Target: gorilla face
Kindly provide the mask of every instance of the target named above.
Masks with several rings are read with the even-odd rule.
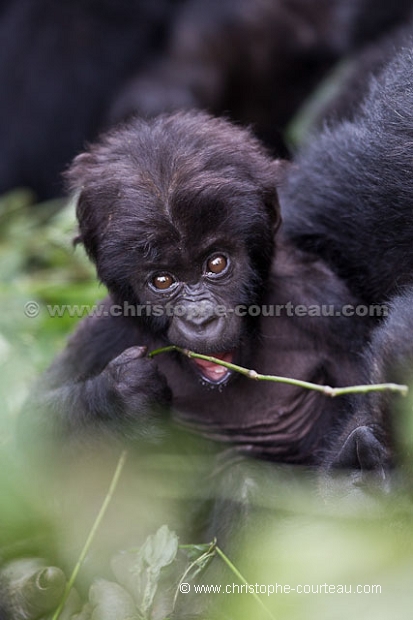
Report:
[[[224,121],[201,114],[186,113],[162,118],[147,124],[137,120],[126,128],[107,135],[104,140],[76,159],[68,175],[73,189],[80,190],[78,206],[80,237],[97,266],[98,274],[116,300],[138,305],[149,329],[160,336],[168,343],[204,354],[212,354],[226,361],[240,362],[244,357],[241,350],[254,331],[251,318],[239,315],[236,308],[259,303],[265,288],[274,249],[274,231],[279,220],[273,163],[254,139],[245,130],[235,130]],[[205,361],[190,362],[208,383],[224,383],[229,377],[229,370]]]

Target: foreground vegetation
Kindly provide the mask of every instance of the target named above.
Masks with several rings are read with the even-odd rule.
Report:
[[[194,500],[208,500],[208,458],[201,457],[197,445],[171,441],[165,449],[157,446],[129,452],[113,488],[107,493],[119,462],[121,448],[96,446],[93,452],[80,453],[74,465],[63,453],[43,455],[38,467],[27,466],[21,444],[16,443],[16,429],[21,402],[30,399],[32,381],[51,361],[78,319],[70,316],[50,317],[45,305],[90,304],[105,296],[82,249],[71,244],[75,231],[73,206],[54,203],[33,206],[31,194],[21,191],[5,196],[0,203],[0,387],[1,391],[0,446],[0,589],[5,597],[30,596],[41,580],[55,590],[53,609],[36,602],[25,619],[55,619],[58,604],[68,592],[67,581],[76,569],[76,577],[64,618],[71,618],[81,603],[89,603],[77,620],[165,618],[185,607],[185,593],[179,593],[180,581],[193,587],[202,570],[204,583],[230,586],[228,594],[211,593],[206,597],[214,605],[205,617],[238,618],[281,618],[285,620],[409,619],[411,612],[411,585],[413,578],[413,507],[410,471],[413,463],[413,420],[410,398],[404,399],[398,431],[403,449],[403,474],[394,476],[392,492],[384,494],[373,486],[353,488],[348,478],[321,485],[309,473],[286,467],[269,467],[255,464],[241,472],[259,489],[255,497],[256,509],[249,526],[223,556],[220,539],[204,546],[187,524],[192,517]],[[28,590],[20,587],[26,577]],[[41,437],[32,437],[33,443],[41,442]],[[97,519],[106,497],[105,509]]]

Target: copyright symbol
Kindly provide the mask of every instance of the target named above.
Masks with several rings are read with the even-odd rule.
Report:
[[[190,584],[185,582],[184,582],[180,584],[179,589],[181,593],[186,593],[190,592]]]
[[[40,312],[40,306],[37,302],[33,301],[30,301],[25,304],[24,309],[24,313],[26,317],[30,318],[34,318],[38,316]]]

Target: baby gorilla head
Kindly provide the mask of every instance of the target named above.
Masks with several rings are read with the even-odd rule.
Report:
[[[96,266],[99,277],[108,288],[115,302],[146,306],[144,320],[151,331],[169,343],[203,353],[214,354],[226,360],[241,360],[240,345],[252,334],[251,318],[240,317],[236,307],[260,303],[265,290],[274,248],[274,231],[280,220],[276,188],[276,165],[247,130],[235,127],[226,121],[197,112],[163,116],[148,122],[137,119],[107,134],[87,151],[76,158],[67,175],[71,190],[79,193],[77,212],[81,239]],[[226,369],[200,361],[196,366],[206,380],[216,383],[226,380]]]

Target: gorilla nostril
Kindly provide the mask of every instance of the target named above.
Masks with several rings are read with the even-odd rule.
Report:
[[[183,337],[187,342],[184,346],[191,348],[191,346],[197,348],[197,342],[201,340],[213,341],[218,340],[224,337],[228,330],[228,326],[223,319],[213,314],[205,315],[191,315],[181,316],[172,322],[171,329],[169,335],[172,341]]]
[[[204,328],[217,320],[217,319],[218,318],[213,315],[209,315],[211,316],[192,316],[186,317],[185,316],[184,321],[191,326],[199,328]]]
[[[181,317],[181,320],[186,323],[191,327],[204,328],[217,320],[217,317],[215,313],[215,306],[210,303],[196,303],[192,304],[188,304],[185,308],[185,311]]]

